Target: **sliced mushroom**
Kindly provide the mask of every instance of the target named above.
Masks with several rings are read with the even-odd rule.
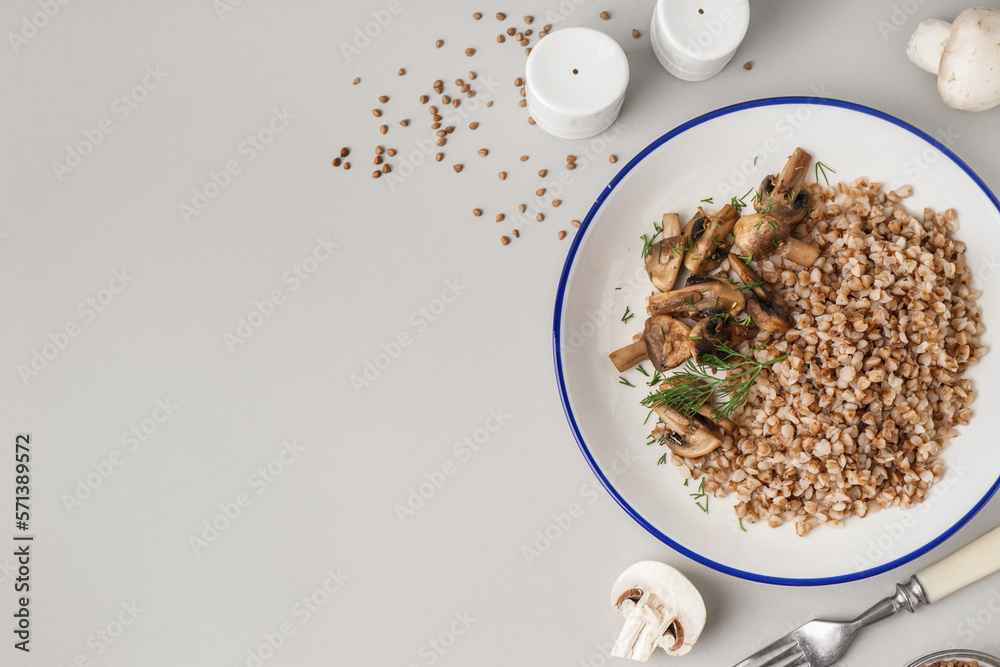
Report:
[[[689,337],[691,329],[687,325],[672,317],[664,315],[659,315],[647,319],[643,335],[645,346],[651,362],[655,369],[661,371],[667,371],[679,365],[690,356]]]
[[[730,267],[752,294],[747,295],[745,309],[754,324],[763,331],[782,333],[790,329],[792,325],[792,320],[785,302],[778,296],[769,291],[756,273],[735,254],[729,253]]]
[[[650,358],[649,357],[646,346],[645,340],[640,336],[636,341],[609,354],[609,357],[619,372],[623,372],[631,368],[637,364]]]
[[[683,261],[686,239],[678,235],[661,240],[651,245],[645,259],[645,267],[648,275],[654,287],[662,292],[667,292],[674,288]]]
[[[657,406],[653,408],[662,422],[665,432],[664,441],[674,454],[687,458],[695,458],[706,455],[717,448],[722,444],[725,434],[721,426],[713,421],[706,407],[690,418],[670,406]],[[661,385],[661,389],[668,385]]]
[[[793,226],[805,219],[809,211],[809,191],[803,188],[811,161],[811,155],[797,147],[776,179],[770,175],[766,176],[761,184],[754,206],[756,210],[788,226]]]
[[[739,216],[738,210],[728,204],[716,214],[710,217],[699,207],[699,212],[685,227],[684,233],[688,249],[684,259],[684,265],[691,273],[707,273],[717,268],[724,258],[731,244],[728,237]]]
[[[658,646],[674,657],[688,654],[701,634],[708,618],[703,598],[690,581],[674,568],[659,562],[643,561],[630,566],[617,579],[611,589],[610,602],[614,610],[626,619],[624,626],[612,648],[611,655],[646,662]]]
[[[647,300],[647,309],[650,315],[671,315],[685,317],[696,317],[698,313],[712,309],[722,309],[735,314],[745,307],[745,299],[741,291],[737,290],[728,282],[715,276],[690,276],[687,286],[659,294],[651,295]]]
[[[803,266],[810,267],[820,255],[820,249],[791,236],[791,228],[786,224],[769,216],[757,213],[742,217],[737,221],[734,230],[737,245],[750,257],[750,261],[759,261],[774,253]]]
[[[690,354],[696,358],[705,354],[714,355],[724,361],[733,355],[727,350],[734,350],[738,344],[749,338],[750,328],[738,325],[727,313],[723,312],[700,319],[691,330],[689,336],[689,344]]]

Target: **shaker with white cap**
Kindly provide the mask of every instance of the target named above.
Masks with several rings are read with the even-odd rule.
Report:
[[[561,138],[578,139],[593,136],[606,130],[617,118],[629,80],[629,65],[623,50],[613,38],[597,30],[572,26],[552,32],[533,47],[527,59],[525,87],[527,106],[536,124],[548,133]]]
[[[700,81],[718,74],[730,60],[745,36],[749,23],[749,0],[657,0],[651,24],[651,41],[655,54],[664,68],[676,77],[690,81]]]

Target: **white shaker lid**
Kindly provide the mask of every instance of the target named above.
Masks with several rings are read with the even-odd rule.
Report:
[[[548,133],[561,138],[576,139],[590,137],[606,130],[617,118],[629,80],[629,66],[624,51],[614,39],[602,32],[590,28],[574,27],[553,31],[532,48],[527,60],[525,82],[527,107],[536,124]]]
[[[658,0],[654,10],[651,25],[651,42],[655,53],[662,66],[675,76],[688,81],[706,80],[720,72],[733,56],[745,36],[749,23],[749,0]]]

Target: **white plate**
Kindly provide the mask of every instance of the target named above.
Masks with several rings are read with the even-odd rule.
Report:
[[[973,418],[942,456],[949,471],[926,502],[908,511],[892,509],[849,521],[841,528],[819,527],[800,539],[789,524],[776,530],[759,523],[741,531],[729,499],[711,499],[709,515],[697,507],[673,465],[655,465],[662,448],[645,444],[650,428],[642,424],[647,411],[638,404],[648,387],[624,387],[606,355],[629,342],[644,318],[644,298],[651,289],[640,262],[641,237],[664,212],[677,212],[686,220],[702,198],[713,197],[715,202],[742,196],[768,173],[777,171],[797,145],[838,171],[832,178],[851,180],[862,175],[895,187],[909,182],[915,190],[906,207],[919,216],[925,205],[938,210],[956,207],[976,287],[984,291],[980,303],[987,331],[982,343],[993,349],[1000,326],[1000,286],[993,284],[1000,272],[1000,203],[973,171],[938,141],[894,117],[849,103],[817,98],[777,98],[749,102],[721,109],[686,123],[656,140],[626,165],[599,196],[575,238],[560,280],[555,308],[554,351],[557,378],[568,422],[589,464],[616,501],[649,532],[687,556],[723,572],[753,580],[790,585],[821,585],[856,580],[890,570],[919,556],[947,539],[985,505],[1000,484],[1000,458],[996,454],[996,427],[983,413],[1000,398],[1000,353],[988,353],[970,373],[977,392]],[[638,315],[627,325],[620,321],[627,305]]]

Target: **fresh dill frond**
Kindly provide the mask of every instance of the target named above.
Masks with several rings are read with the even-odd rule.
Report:
[[[830,183],[827,176],[827,170],[832,173],[837,173],[836,171],[827,165],[819,161],[815,162],[815,177],[817,184],[819,181],[819,177],[821,173],[824,179],[828,187]]]
[[[635,386],[625,378],[621,375],[619,378],[619,384],[625,385],[634,388]]]
[[[651,394],[641,401],[646,408],[671,407],[683,415],[692,419],[703,407],[708,406],[716,419],[729,419],[746,401],[752,387],[765,368],[788,357],[784,355],[765,362],[758,362],[752,355],[761,348],[756,348],[745,355],[721,343],[717,345],[718,353],[701,354],[697,359],[688,359],[680,371],[671,377],[671,386]]]

